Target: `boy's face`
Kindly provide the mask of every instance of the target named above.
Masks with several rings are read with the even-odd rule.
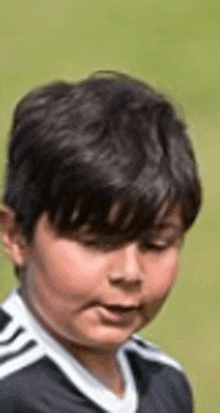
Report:
[[[130,335],[138,330],[151,321],[166,299],[176,279],[178,268],[179,240],[182,232],[182,223],[177,209],[163,220],[164,227],[163,231],[159,232],[152,245],[151,249],[142,250],[137,243],[128,244],[108,252],[83,245],[74,240],[57,236],[48,221],[46,214],[42,215],[37,224],[34,239],[26,254],[27,278],[25,295],[36,313],[46,326],[58,336],[61,341],[71,343],[81,347],[87,347],[106,350],[113,350],[128,339]]]

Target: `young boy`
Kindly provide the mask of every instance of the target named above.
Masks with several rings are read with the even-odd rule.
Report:
[[[104,413],[139,413],[192,412],[191,392],[187,381],[178,363],[161,352],[153,345],[145,342],[135,333],[150,322],[162,306],[176,280],[180,245],[185,233],[195,220],[201,204],[201,192],[193,152],[183,125],[177,118],[174,110],[166,100],[147,85],[121,73],[108,72],[96,74],[82,81],[74,83],[58,82],[38,88],[23,98],[16,108],[10,136],[7,172],[1,219],[4,248],[13,261],[21,287],[12,293],[0,309],[0,413]]]

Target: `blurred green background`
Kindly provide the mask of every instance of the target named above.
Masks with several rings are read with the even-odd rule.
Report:
[[[202,212],[196,224],[189,234],[182,254],[180,275],[176,288],[158,318],[142,332],[145,338],[160,344],[164,349],[179,360],[188,371],[195,393],[197,412],[204,413],[220,413],[219,377],[220,373],[220,256],[219,251],[220,215],[220,159],[219,133],[220,129],[220,28],[219,7],[215,1],[189,0],[182,2],[171,0],[92,0],[60,0],[31,2],[27,0],[1,0],[2,33],[1,38],[1,122],[0,157],[0,175],[4,176],[4,166],[6,162],[6,142],[12,107],[19,97],[32,86],[55,79],[70,79],[82,77],[97,69],[115,69],[125,71],[149,81],[154,86],[168,94],[184,108],[185,117],[197,152],[204,189],[204,203]],[[4,299],[15,284],[11,265],[6,261],[1,246],[0,251],[0,300]]]

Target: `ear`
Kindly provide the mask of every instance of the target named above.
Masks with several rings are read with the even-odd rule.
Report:
[[[15,218],[15,214],[11,208],[6,205],[2,205],[4,206],[0,209],[0,226],[2,234],[2,240],[4,249],[6,253],[16,266],[23,267],[25,264],[27,252],[26,243],[24,239],[21,235]]]

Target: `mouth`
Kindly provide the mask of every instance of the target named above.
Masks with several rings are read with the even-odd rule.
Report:
[[[130,305],[131,306],[115,305],[104,305],[104,307],[113,312],[120,313],[126,313],[137,310],[136,311],[140,310],[140,306]]]
[[[103,305],[99,307],[99,314],[103,322],[113,324],[128,324],[133,323],[136,318],[140,315],[140,306],[136,306],[132,305],[133,306],[113,305]]]

